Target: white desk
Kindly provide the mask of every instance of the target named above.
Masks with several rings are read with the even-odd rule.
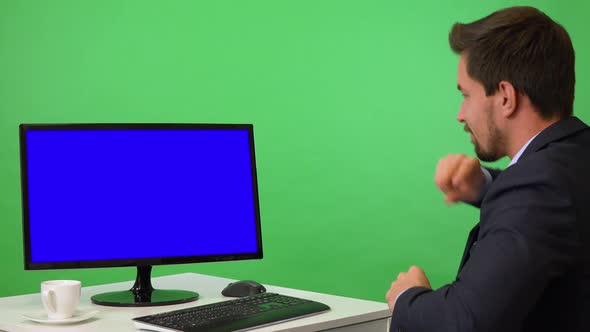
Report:
[[[217,302],[231,298],[224,298],[220,293],[223,288],[235,280],[190,273],[153,278],[152,283],[154,288],[167,289],[181,289],[197,291],[200,295],[198,301],[175,305],[152,307],[113,307],[93,305],[89,298],[95,294],[104,292],[129,289],[132,285],[133,281],[88,287],[83,287],[80,309],[97,309],[101,311],[97,316],[86,321],[69,325],[45,325],[31,322],[21,317],[23,313],[43,310],[39,294],[33,294],[0,298],[0,330],[11,332],[27,331],[52,332],[60,331],[75,332],[107,331],[112,332],[135,331],[132,318],[150,314]],[[266,285],[267,291],[309,299],[324,303],[331,307],[331,311],[313,316],[252,330],[254,332],[286,331],[295,332],[311,331],[366,332],[387,332],[390,314],[386,303],[376,302]]]

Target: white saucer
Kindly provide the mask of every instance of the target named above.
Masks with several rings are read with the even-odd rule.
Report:
[[[77,310],[72,317],[64,319],[50,319],[47,314],[44,310],[23,314],[22,317],[26,319],[40,323],[47,324],[68,324],[83,321],[93,317],[101,311],[97,310],[94,310]]]

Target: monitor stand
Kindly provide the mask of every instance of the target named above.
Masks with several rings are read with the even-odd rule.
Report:
[[[199,294],[191,291],[177,290],[164,290],[154,289],[151,284],[151,272],[152,266],[137,266],[137,275],[135,283],[131,289],[127,291],[120,291],[97,294],[91,297],[92,303],[100,305],[125,307],[152,306],[169,305],[190,302],[198,299]]]

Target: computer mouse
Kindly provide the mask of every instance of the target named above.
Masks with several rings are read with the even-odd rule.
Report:
[[[257,294],[266,292],[265,287],[259,283],[251,280],[245,280],[243,281],[239,281],[231,283],[221,291],[222,295],[229,297],[240,297],[249,296]]]

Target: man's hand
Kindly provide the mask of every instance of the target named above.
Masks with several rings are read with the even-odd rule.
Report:
[[[386,299],[389,306],[391,312],[393,313],[395,302],[399,294],[404,291],[410,288],[415,287],[421,287],[432,288],[423,270],[417,266],[413,266],[409,268],[408,272],[401,272],[399,273],[396,281],[392,282],[391,286],[389,290],[386,294]]]
[[[445,203],[452,204],[458,201],[472,201],[476,199],[483,188],[485,183],[485,176],[481,168],[479,160],[475,158],[462,155],[449,155],[439,160],[437,165],[435,175],[435,184],[445,195]]]

